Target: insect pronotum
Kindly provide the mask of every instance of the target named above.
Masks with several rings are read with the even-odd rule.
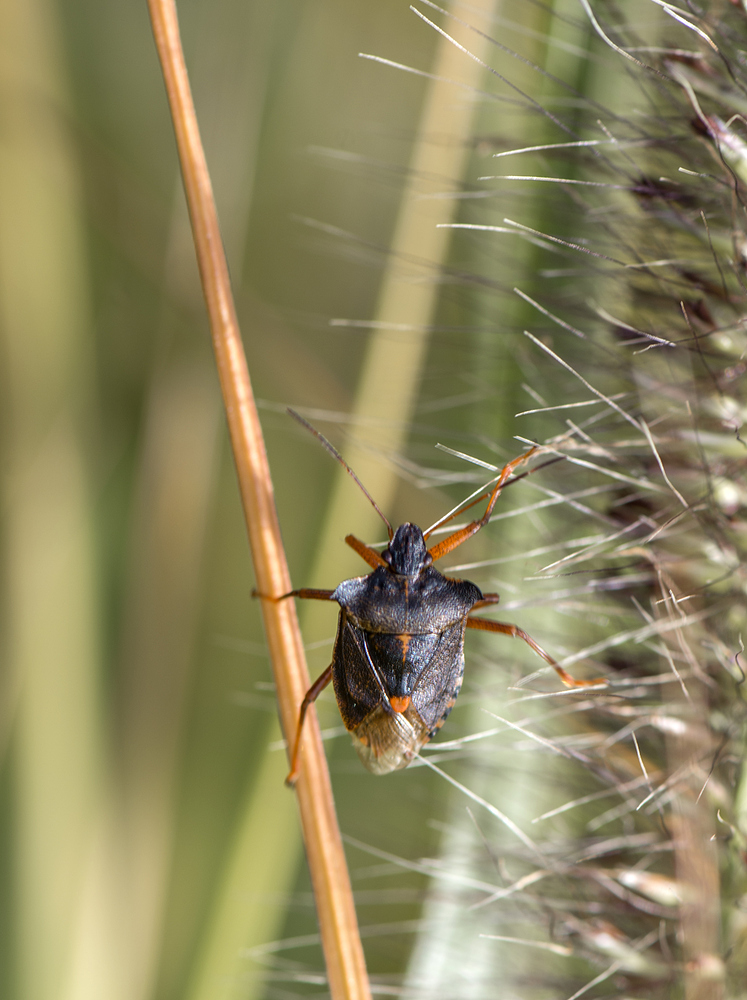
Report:
[[[464,667],[464,640],[466,628],[495,632],[522,639],[557,672],[564,684],[572,688],[600,684],[603,680],[577,681],[518,626],[472,615],[474,610],[499,603],[499,594],[482,592],[473,582],[445,577],[432,564],[447,555],[487,524],[499,495],[515,469],[537,452],[537,445],[504,466],[493,487],[468,506],[488,497],[484,514],[427,549],[426,542],[435,529],[457,515],[455,511],[424,532],[416,524],[403,523],[395,531],[357,476],[327,439],[294,411],[288,413],[315,435],[351,475],[385,523],[390,541],[381,554],[350,534],[345,540],[373,570],[368,575],[342,581],[334,590],[300,588],[280,596],[256,595],[275,602],[294,597],[338,602],[340,610],[332,663],[308,689],[300,708],[287,783],[293,785],[298,777],[303,726],[307,710],[331,680],[341,714],[364,766],[378,775],[405,767],[444,723],[460,691]]]

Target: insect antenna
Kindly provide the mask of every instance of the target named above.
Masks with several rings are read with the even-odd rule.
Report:
[[[387,528],[389,540],[393,538],[394,530],[386,517],[356,474],[326,437],[295,411],[287,407],[287,412],[299,423],[314,435],[333,456],[346,470],[356,483],[384,522]]]
[[[462,502],[428,528],[424,533],[424,538],[427,540],[435,530],[447,523],[459,514],[463,513],[490,496],[490,488],[481,490],[477,496]],[[564,456],[558,456],[544,462],[509,479],[503,489],[536,472],[551,465],[564,460]]]

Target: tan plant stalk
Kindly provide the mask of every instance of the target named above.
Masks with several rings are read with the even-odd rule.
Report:
[[[213,343],[259,590],[277,595],[290,589],[290,580],[280,537],[268,464],[237,321],[210,180],[199,133],[180,41],[174,0],[149,0],[150,15],[172,114],[202,283],[209,315]],[[302,825],[314,889],[331,994],[335,998],[366,998],[370,995],[353,902],[318,726],[312,719],[305,734],[303,766],[297,789]],[[263,604],[264,623],[274,672],[283,730],[290,736],[295,729],[298,707],[310,683],[293,603]]]

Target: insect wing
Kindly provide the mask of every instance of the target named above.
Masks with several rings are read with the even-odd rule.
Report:
[[[466,625],[466,621],[459,621],[448,627],[439,635],[437,644],[432,654],[420,672],[412,692],[412,704],[422,721],[430,737],[439,729],[452,709],[461,688],[464,670],[464,638]]]
[[[376,637],[353,622],[343,609],[340,617],[333,659],[333,683],[340,712],[362,762],[372,773],[383,774],[406,766],[429,737],[428,730],[412,706],[403,713],[394,712],[388,704],[389,694],[380,663],[371,656],[370,644]],[[377,656],[382,651],[374,650]]]
[[[352,731],[378,706],[382,703],[384,692],[373,671],[366,652],[366,636],[364,630],[352,622],[344,609],[340,613],[337,635],[333,655],[333,683],[335,694],[344,724],[348,730]]]

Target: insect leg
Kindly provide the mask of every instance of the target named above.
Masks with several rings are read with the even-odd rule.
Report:
[[[291,597],[297,597],[303,599],[330,600],[333,590],[327,590],[307,588],[300,588],[279,596],[273,596],[261,593],[255,589],[252,592],[252,596],[267,600],[276,603]]]
[[[449,553],[482,528],[489,520],[498,497],[502,489],[513,470],[527,460],[537,451],[539,447],[535,446],[528,451],[503,467],[496,483],[491,492],[485,512],[481,518],[473,521],[463,528],[455,532],[428,550],[434,561]]]
[[[576,680],[548,654],[525,632],[514,625],[477,617],[468,617],[466,624],[468,628],[495,632],[519,638],[526,642],[534,651],[538,655],[554,668],[565,685],[569,687],[581,687],[594,686],[607,683],[604,678],[597,678],[590,680]]]
[[[458,505],[457,508],[434,523],[423,535],[426,540],[432,535],[434,531],[455,518],[490,497],[492,490],[488,488],[486,491],[462,505]],[[511,483],[517,482],[549,466],[558,462],[563,461],[564,456],[558,456],[536,466],[532,469],[515,476],[511,479]]]
[[[472,610],[473,610],[492,605],[498,604],[500,599],[500,595],[496,593],[488,593],[483,595],[482,600],[476,602],[473,606]]]
[[[347,535],[344,541],[374,569],[380,566],[388,565],[380,554],[352,535]]]
[[[298,778],[300,745],[304,720],[309,707],[329,683],[332,678],[332,665],[330,665],[311,686],[307,692],[301,704],[291,759],[291,769],[285,780],[286,785],[292,787]]]

